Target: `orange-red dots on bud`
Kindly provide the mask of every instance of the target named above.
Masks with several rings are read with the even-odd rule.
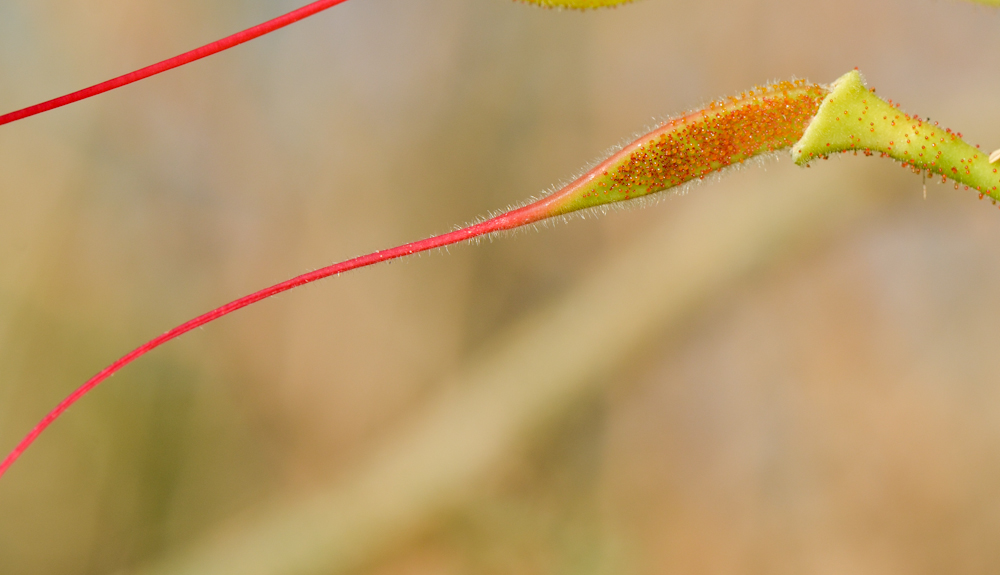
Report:
[[[789,147],[799,140],[827,92],[824,88],[801,81],[779,83],[751,90],[739,96],[713,102],[701,110],[667,122],[605,161],[598,176],[606,185],[597,194],[597,182],[570,191],[557,206],[558,213],[564,213],[590,206],[646,195],[704,177],[709,174],[757,155]]]

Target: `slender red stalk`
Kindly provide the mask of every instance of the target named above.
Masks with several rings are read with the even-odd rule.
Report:
[[[305,6],[261,24],[171,58],[81,90],[38,104],[0,116],[0,126],[73,103],[132,83],[215,54],[274,31],[342,3],[347,0],[318,0]]]
[[[545,209],[551,203],[546,199],[465,228],[411,243],[357,257],[307,273],[258,291],[233,301],[190,320],[141,345],[99,372],[62,401],[29,432],[0,464],[0,478],[7,470],[48,426],[70,407],[99,384],[130,363],[154,349],[186,333],[240,309],[277,294],[333,275],[464,241],[495,232],[508,230],[547,218],[550,214]]]

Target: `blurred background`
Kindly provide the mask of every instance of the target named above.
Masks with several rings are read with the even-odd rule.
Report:
[[[620,211],[330,278],[242,311],[153,352],[106,383],[55,424],[0,482],[0,572],[14,574],[323,574],[994,573],[1000,570],[1000,301],[1000,211],[970,193],[921,179],[884,159],[845,157],[798,169],[783,155],[640,210]],[[505,0],[352,0],[342,6],[232,51],[112,93],[0,129],[0,452],[6,453],[63,396],[129,349],[200,312],[312,268],[451,229],[567,180],[604,150],[659,120],[768,81],[798,77],[828,83],[857,65],[880,94],[958,131],[988,151],[1000,147],[1000,11],[950,0],[853,0],[808,4],[789,0],[652,0],[590,13],[551,11]],[[3,0],[0,4],[0,112],[14,110],[152,63],[299,7],[305,0]]]

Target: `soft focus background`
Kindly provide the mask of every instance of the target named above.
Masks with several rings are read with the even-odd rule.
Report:
[[[843,157],[800,170],[784,157],[693,188],[647,209],[617,212],[356,272],[280,296],[184,337],[135,363],[76,406],[0,481],[0,574],[323,574],[996,573],[1000,565],[1000,211],[967,192],[921,179],[883,159]],[[798,77],[827,83],[857,65],[880,94],[959,131],[988,151],[1000,147],[1000,10],[946,0],[852,0],[818,3],[777,0],[646,0],[616,9],[582,13],[545,10],[507,0],[353,0],[328,12],[245,46],[130,87],[0,129],[0,452],[6,453],[57,400],[130,348],[188,318],[253,290],[341,259],[447,230],[563,182],[609,147],[659,119],[767,81]],[[1,0],[0,5],[0,112],[20,108],[162,59],[297,7],[305,0]]]

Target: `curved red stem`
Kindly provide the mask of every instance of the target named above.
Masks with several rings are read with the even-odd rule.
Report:
[[[73,103],[132,83],[195,61],[228,49],[279,29],[346,1],[347,0],[318,0],[305,6],[261,24],[171,58],[81,90],[38,104],[0,116],[0,126]]]
[[[0,478],[42,432],[70,407],[95,387],[125,366],[154,349],[190,331],[247,306],[282,292],[340,273],[413,254],[453,244],[495,232],[513,229],[548,217],[549,213],[545,209],[549,202],[544,200],[500,215],[480,223],[458,230],[347,260],[321,269],[304,274],[240,298],[190,320],[172,329],[136,348],[95,375],[62,401],[37,424],[18,444],[0,464]]]

